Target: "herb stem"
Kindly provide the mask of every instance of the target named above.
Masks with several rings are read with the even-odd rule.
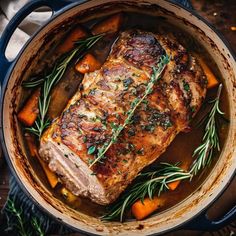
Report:
[[[31,223],[36,232],[39,236],[44,236],[45,235],[41,228],[41,226],[36,217],[33,217]]]
[[[158,64],[158,68],[153,68],[153,72],[150,77],[150,80],[147,85],[144,93],[142,97],[140,98],[136,98],[132,101],[131,105],[131,109],[127,112],[127,117],[122,125],[119,125],[117,129],[115,129],[109,142],[104,144],[101,148],[98,149],[98,154],[97,156],[88,167],[90,168],[104,157],[104,155],[108,150],[111,146],[117,139],[122,130],[129,124],[133,116],[136,109],[151,92],[155,84],[161,77],[161,75],[165,68],[168,63],[169,63],[170,59],[168,55],[166,54],[166,55],[161,57],[160,61]]]
[[[188,172],[184,172],[179,166],[178,168],[178,163],[174,165],[166,163],[160,163],[156,171],[144,173],[141,173],[137,178],[137,183],[130,187],[130,189],[121,196],[119,201],[116,203],[114,205],[107,214],[102,217],[102,220],[111,220],[115,219],[119,217],[121,223],[123,220],[126,209],[131,207],[132,204],[138,200],[143,201],[147,195],[151,200],[156,193],[158,196],[165,190],[169,189],[168,183],[180,180],[187,179],[191,179],[192,175]]]
[[[207,121],[205,127],[205,133],[202,139],[202,143],[195,149],[193,153],[193,157],[195,156],[197,157],[193,163],[189,171],[193,176],[197,174],[200,170],[204,168],[211,163],[213,157],[213,153],[215,149],[218,151],[220,151],[219,137],[218,136],[216,124],[216,116],[217,114],[221,115],[225,114],[220,110],[219,106],[219,102],[222,89],[222,84],[220,84],[218,88],[217,95],[215,99],[209,102],[214,104],[213,105],[207,117]]]
[[[46,117],[50,102],[51,98],[50,94],[54,86],[60,81],[64,74],[69,64],[78,52],[80,54],[78,58],[78,60],[80,59],[83,54],[84,51],[92,47],[96,42],[102,38],[104,34],[99,35],[94,36],[75,42],[76,48],[75,48],[71,51],[70,52],[63,55],[60,63],[55,65],[51,73],[44,78],[46,79],[39,79],[40,83],[36,81],[31,82],[33,81],[26,82],[22,84],[24,87],[31,88],[37,86],[42,82],[43,83],[43,87],[41,96],[39,100],[39,114],[37,119],[35,122],[34,126],[26,129],[27,130],[33,133],[40,138],[43,132],[50,124],[50,120]]]
[[[202,139],[202,143],[197,147],[193,153],[193,156],[197,156],[196,160],[193,163],[189,171],[185,171],[179,167],[178,168],[178,163],[174,165],[166,163],[162,163],[158,166],[156,171],[148,172],[139,174],[136,180],[136,184],[132,185],[119,199],[102,218],[102,220],[113,220],[119,217],[121,222],[123,221],[124,215],[127,209],[131,207],[133,203],[140,199],[142,202],[147,195],[151,200],[155,194],[160,195],[164,191],[169,189],[168,185],[169,183],[181,180],[188,179],[191,181],[194,176],[202,169],[209,165],[213,157],[213,151],[216,149],[218,152],[220,150],[220,146],[216,126],[216,116],[217,114],[221,115],[225,114],[219,109],[219,102],[222,89],[222,84],[220,84],[218,89],[216,98],[209,103],[214,103],[207,117],[207,122],[205,126],[205,133]]]
[[[14,201],[13,201],[9,198],[7,201],[6,206],[6,210],[15,216],[18,222],[17,229],[18,227],[19,233],[22,236],[26,236],[28,235],[25,228],[24,222],[21,215],[22,214],[22,210],[18,210],[16,209]]]

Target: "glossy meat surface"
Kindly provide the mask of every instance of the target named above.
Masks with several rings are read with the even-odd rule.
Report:
[[[48,162],[50,169],[57,173],[68,189],[77,195],[88,197],[95,202],[105,205],[114,201],[143,168],[155,161],[165,150],[178,133],[187,129],[192,118],[199,109],[206,94],[206,80],[201,68],[193,57],[174,39],[169,36],[164,36],[138,30],[129,30],[121,33],[118,39],[113,46],[112,51],[100,70],[85,75],[79,90],[68,104],[64,111],[45,133],[41,140],[40,153],[41,157]],[[155,86],[152,93],[145,99],[135,112],[131,123],[126,126],[119,136],[117,141],[111,146],[105,154],[105,158],[90,168],[88,168],[96,155],[97,151],[105,142],[109,142],[114,128],[123,124],[133,100],[137,97],[141,97],[151,76],[153,67],[157,67],[159,58],[166,53],[171,56],[171,60],[167,66],[161,78]]]

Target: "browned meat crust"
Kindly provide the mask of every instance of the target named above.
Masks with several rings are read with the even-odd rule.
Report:
[[[62,180],[71,191],[78,195],[89,197],[94,201],[100,204],[108,204],[115,200],[120,194],[145,166],[149,165],[159,157],[178,133],[188,128],[189,123],[200,107],[206,93],[206,81],[202,71],[196,60],[176,40],[169,37],[138,30],[131,30],[122,33],[114,45],[110,55],[100,70],[85,75],[80,90],[72,99],[63,113],[44,135],[41,141],[40,155],[49,162],[49,167],[60,175]],[[164,72],[161,79],[147,98],[137,109],[130,124],[123,130],[118,139],[108,150],[103,161],[94,165],[90,171],[88,167],[97,151],[105,142],[109,142],[112,134],[112,130],[116,125],[123,124],[132,101],[143,94],[152,72],[152,67],[156,67],[161,56],[166,53],[171,56],[171,60]],[[89,149],[95,150],[92,155],[87,154]]]

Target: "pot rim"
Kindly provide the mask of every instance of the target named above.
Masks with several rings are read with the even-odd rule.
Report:
[[[38,208],[52,217],[56,221],[59,223],[62,222],[68,227],[78,232],[87,234],[92,235],[101,235],[99,234],[95,234],[78,228],[64,221],[59,219],[48,210],[40,204],[38,202],[32,195],[23,183],[16,170],[9,155],[5,141],[4,132],[3,116],[4,100],[7,88],[7,86],[16,65],[24,53],[25,50],[28,46],[35,38],[39,34],[41,30],[47,27],[51,22],[55,20],[59,17],[67,12],[67,11],[84,4],[85,2],[80,3],[76,1],[75,3],[71,3],[67,6],[63,8],[57,13],[50,18],[45,24],[38,28],[35,32],[25,44],[21,49],[17,56],[13,61],[6,74],[1,87],[0,107],[1,114],[0,117],[0,138],[4,155],[11,172],[15,178],[17,182],[21,187],[22,191],[30,198]],[[175,3],[171,1],[166,1],[171,5],[179,7],[190,13],[197,18],[213,31],[219,38],[223,43],[234,60],[236,60],[236,56],[234,52],[228,42],[222,34],[213,26],[205,19],[196,12],[178,3]],[[196,213],[194,213],[194,216],[185,220],[181,223],[169,229],[163,230],[162,232],[151,234],[149,235],[157,235],[169,232],[189,223],[193,219],[200,215],[201,213],[206,211],[222,194],[228,186],[232,180],[236,173],[236,168],[228,180],[224,186],[216,195],[214,199],[203,208]],[[117,1],[119,0],[114,0],[113,4],[115,1],[122,2],[126,0]],[[88,0],[88,2],[97,1],[95,0]],[[109,1],[105,0],[104,3],[109,3]],[[158,3],[155,4],[159,5]]]

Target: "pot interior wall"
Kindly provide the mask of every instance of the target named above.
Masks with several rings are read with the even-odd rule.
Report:
[[[236,96],[234,87],[236,71],[234,59],[224,44],[214,32],[199,19],[183,9],[165,1],[158,2],[161,7],[153,5],[156,1],[113,1],[92,0],[80,6],[76,6],[70,9],[64,14],[59,15],[39,32],[26,47],[23,54],[19,58],[12,73],[5,93],[3,121],[4,123],[4,133],[7,149],[12,167],[26,190],[44,209],[71,226],[84,231],[97,234],[106,234],[110,233],[114,234],[129,235],[160,233],[175,227],[188,220],[212,201],[225,186],[233,174],[236,164],[234,160],[235,132],[235,108],[234,104]],[[22,131],[16,119],[15,115],[20,105],[20,101],[24,99],[21,86],[21,81],[26,79],[42,65],[46,62],[43,59],[50,49],[58,43],[67,30],[77,22],[84,22],[95,17],[106,15],[121,11],[127,11],[144,12],[156,16],[164,17],[166,20],[188,32],[196,38],[215,60],[215,62],[222,75],[229,99],[230,113],[230,124],[228,137],[219,159],[206,180],[195,192],[184,201],[172,208],[168,210],[141,222],[134,221],[121,224],[117,222],[106,223],[102,222],[98,219],[74,210],[66,205],[56,197],[45,184],[46,181],[38,174],[36,168],[32,168],[32,161],[27,156],[22,137]]]

